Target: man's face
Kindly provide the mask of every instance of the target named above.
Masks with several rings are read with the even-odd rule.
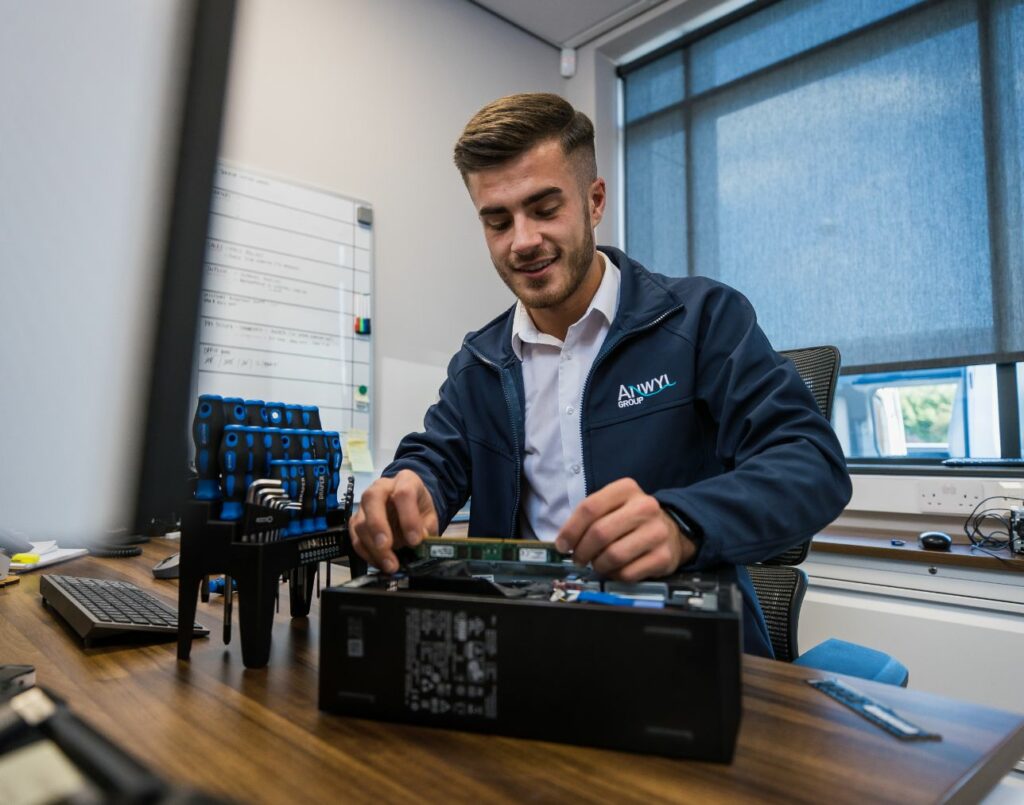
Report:
[[[576,315],[565,324],[570,324],[584,312],[600,282],[600,270],[596,261],[592,231],[602,217],[605,199],[604,181],[599,178],[587,188],[581,188],[572,163],[564,154],[557,140],[548,140],[503,165],[468,174],[467,186],[482,223],[491,258],[501,278],[530,311],[547,311],[557,317],[560,311]]]

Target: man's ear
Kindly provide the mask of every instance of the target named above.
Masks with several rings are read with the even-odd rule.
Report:
[[[603,218],[605,209],[607,196],[605,180],[599,176],[591,184],[588,190],[587,198],[592,226],[596,228]]]

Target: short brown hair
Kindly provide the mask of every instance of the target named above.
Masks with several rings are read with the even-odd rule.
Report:
[[[547,93],[520,93],[494,100],[476,113],[466,126],[454,148],[454,162],[465,180],[470,173],[497,166],[522,154],[545,140],[557,139],[565,155],[573,160],[575,169],[582,184],[588,184],[597,178],[593,125],[590,119],[558,95]]]

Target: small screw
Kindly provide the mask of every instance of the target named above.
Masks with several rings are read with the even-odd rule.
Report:
[[[928,568],[928,572],[933,575],[937,574],[937,568],[933,566]]]

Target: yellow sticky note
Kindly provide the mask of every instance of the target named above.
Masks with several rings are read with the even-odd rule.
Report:
[[[40,555],[29,553],[16,553],[11,558],[12,562],[26,565],[39,563],[40,559]]]
[[[353,472],[365,472],[370,473],[374,472],[373,460],[369,448],[367,431],[358,429],[350,429],[346,435],[346,448],[345,453]]]

